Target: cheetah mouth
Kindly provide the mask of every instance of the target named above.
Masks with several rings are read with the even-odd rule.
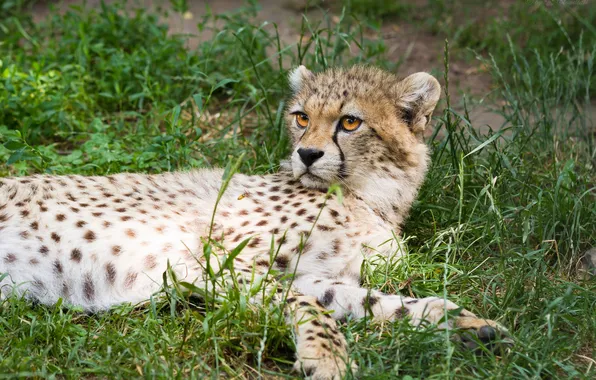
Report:
[[[327,188],[329,184],[329,181],[319,176],[314,174],[309,171],[306,171],[298,178],[305,187],[314,188]]]
[[[309,171],[307,171],[303,173],[300,178],[305,178],[303,177],[315,179],[322,181],[324,181],[324,178],[320,177],[321,176],[316,175]]]

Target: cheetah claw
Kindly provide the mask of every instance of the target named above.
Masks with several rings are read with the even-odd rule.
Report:
[[[455,339],[463,344],[466,348],[478,353],[484,353],[483,347],[498,355],[502,354],[513,346],[513,342],[506,328],[494,321],[470,316],[462,316],[457,318],[455,326],[462,331],[457,335]]]

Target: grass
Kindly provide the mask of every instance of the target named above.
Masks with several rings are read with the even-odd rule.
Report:
[[[448,96],[443,97],[445,111],[436,117],[428,142],[433,148],[432,167],[404,230],[409,255],[400,261],[370,262],[363,269],[365,285],[418,296],[441,294],[483,316],[497,320],[510,328],[517,345],[505,356],[477,355],[457,349],[445,336],[430,329],[415,330],[406,323],[374,325],[369,321],[348,321],[342,325],[362,378],[593,378],[596,372],[596,317],[596,281],[577,276],[577,265],[584,250],[596,246],[595,128],[585,111],[593,101],[595,40],[588,23],[580,22],[569,29],[567,15],[542,8],[530,15],[515,11],[508,22],[525,20],[544,29],[525,40],[516,30],[488,27],[485,34],[462,31],[453,41],[456,55],[466,45],[474,47],[493,75],[495,104],[508,122],[503,129],[482,130],[471,122],[466,111],[451,106]],[[187,50],[182,36],[169,36],[157,17],[140,10],[125,17],[120,5],[105,5],[89,12],[76,8],[63,15],[53,14],[41,25],[34,25],[23,10],[26,2],[3,2],[6,12],[0,12],[0,162],[0,175],[51,173],[106,174],[123,171],[157,172],[198,167],[228,166],[244,153],[239,170],[246,173],[274,172],[289,150],[281,116],[286,85],[285,70],[302,62],[317,71],[329,66],[365,62],[395,69],[384,57],[385,45],[365,38],[368,23],[345,12],[338,22],[302,20],[302,39],[298,46],[283,46],[273,25],[255,25],[242,13],[205,17],[198,30],[215,29],[214,37],[193,50]],[[287,375],[293,359],[291,336],[278,308],[250,304],[247,293],[234,288],[222,297],[198,302],[180,295],[175,282],[164,289],[163,294],[138,307],[124,305],[104,314],[86,315],[75,309],[34,305],[19,299],[3,300],[0,318],[0,377],[198,377],[229,377],[251,378]],[[445,72],[451,58],[446,50]],[[582,20],[593,16],[577,13]],[[184,11],[184,1],[176,4]]]
[[[548,57],[552,55],[559,55],[581,59],[575,50],[579,44],[591,51],[596,41],[596,9],[585,5],[580,1],[558,1],[550,2],[541,0],[508,2],[496,0],[477,2],[466,0],[453,1],[437,0],[429,0],[429,6],[420,10],[425,25],[436,33],[448,36],[456,50],[462,55],[474,58],[479,54],[486,57],[491,56],[505,73],[514,76],[516,68],[514,60],[515,55]],[[524,67],[524,72],[533,77],[540,75],[541,68],[537,66]],[[596,75],[592,70],[590,78],[590,96],[596,95]]]
[[[353,16],[362,17],[363,19],[374,20],[396,18],[400,17],[402,15],[409,15],[413,8],[407,1],[386,1],[364,0],[353,0],[342,3]]]

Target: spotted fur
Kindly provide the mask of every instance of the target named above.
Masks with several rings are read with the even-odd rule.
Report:
[[[481,319],[441,298],[431,297],[421,299],[385,294],[359,287],[360,267],[365,257],[400,253],[391,236],[398,233],[428,169],[428,152],[420,137],[438,100],[441,87],[430,74],[417,73],[401,81],[389,73],[368,66],[329,70],[315,75],[302,66],[290,75],[293,95],[285,116],[294,149],[285,169],[275,174],[258,176],[234,175],[215,211],[214,225],[210,223],[222,182],[223,170],[200,170],[156,175],[122,174],[100,177],[66,176],[38,176],[0,179],[0,273],[8,274],[0,282],[2,296],[20,294],[49,306],[59,299],[91,311],[103,310],[120,303],[144,301],[160,288],[168,262],[179,279],[204,285],[202,246],[211,237],[222,247],[209,261],[215,269],[219,264],[218,255],[251,238],[233,265],[242,277],[240,284],[255,276],[266,276],[270,269],[296,274],[288,299],[278,299],[286,305],[287,320],[295,329],[297,356],[295,368],[316,379],[337,379],[357,367],[350,361],[346,342],[335,321],[349,315],[359,319],[371,314],[375,319],[390,321],[407,318],[417,325],[424,319],[443,327],[456,326],[477,332],[479,337],[496,337],[495,330],[505,331],[494,322]],[[339,121],[347,115],[362,121],[357,129],[349,132],[341,129]],[[340,183],[344,190],[343,203],[325,191],[333,183]],[[308,127],[296,125],[296,113],[308,115]],[[445,310],[460,310],[450,321],[444,322]],[[272,239],[280,252],[272,258],[270,247]]]

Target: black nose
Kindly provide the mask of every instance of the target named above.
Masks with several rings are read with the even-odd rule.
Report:
[[[324,152],[316,149],[309,149],[299,148],[297,151],[303,163],[308,167],[310,167],[313,163],[324,155]]]

